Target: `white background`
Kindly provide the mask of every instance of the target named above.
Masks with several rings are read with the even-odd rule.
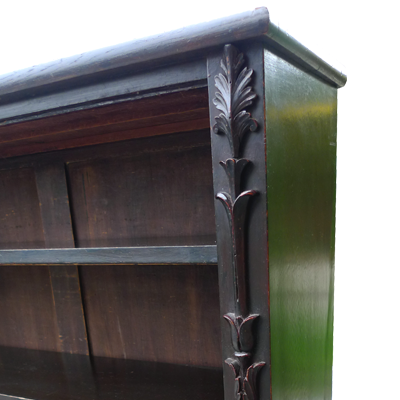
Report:
[[[382,0],[378,2],[339,0],[332,2],[309,0],[295,1],[273,0],[245,1],[207,0],[181,2],[176,0],[150,1],[90,1],[0,0],[0,74],[63,57],[247,10],[267,5],[273,21],[320,56],[348,75],[348,84],[339,91],[338,130],[337,204],[334,359],[334,400],[400,399],[399,292],[398,288],[399,268],[398,246],[399,238],[399,126],[399,51],[398,14],[394,1]]]

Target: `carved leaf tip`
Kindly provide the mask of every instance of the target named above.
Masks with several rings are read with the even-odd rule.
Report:
[[[267,364],[264,362],[259,362],[253,364],[247,369],[246,376],[243,383],[245,394],[246,392],[246,398],[249,400],[257,400],[258,396],[257,391],[257,376],[262,367]]]
[[[253,101],[256,97],[256,95],[249,84],[254,70],[249,69],[248,70],[246,66],[241,72],[238,77],[237,81],[235,83],[233,90],[232,107],[232,111],[233,115],[235,115],[246,107],[252,104]]]
[[[240,363],[235,359],[229,358],[225,360],[225,362],[231,369],[234,374],[235,378],[237,378],[240,374]]]
[[[229,214],[231,214],[233,213],[233,209],[234,203],[232,200],[231,196],[227,193],[223,192],[219,192],[215,197],[222,202],[226,209]]]
[[[221,201],[224,206],[229,217],[233,218],[235,210],[239,210],[240,216],[243,216],[243,210],[245,210],[247,206],[249,199],[260,193],[256,190],[247,190],[239,194],[234,201],[229,193],[222,192],[218,192],[215,197],[217,199]]]
[[[247,165],[251,163],[248,159],[240,158],[242,159],[229,158],[225,161],[220,161],[220,165],[223,166],[224,169],[228,176],[229,177],[233,177],[237,176],[239,180],[242,172]]]
[[[238,51],[236,47],[230,44],[224,45],[224,52],[223,56],[221,60],[221,67],[224,72],[229,80],[234,80],[237,76],[240,69],[244,63],[244,58],[243,54]]]
[[[256,190],[246,190],[238,195],[233,204],[233,210],[238,209],[245,209],[250,198],[256,196],[259,192]]]
[[[231,313],[223,315],[226,321],[230,324],[231,328],[231,332],[232,344],[235,350],[241,352],[247,352],[252,350],[254,343],[254,339],[252,330],[252,326],[254,322],[259,316],[258,314],[252,314],[245,318],[244,319],[240,316],[236,316]]]

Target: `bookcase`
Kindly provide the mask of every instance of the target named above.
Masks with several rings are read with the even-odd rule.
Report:
[[[261,8],[254,11],[7,74],[0,78],[0,398],[22,398],[38,400],[141,399],[223,399],[227,400],[326,399],[331,397],[336,149],[336,92],[347,79],[270,22],[267,9]]]

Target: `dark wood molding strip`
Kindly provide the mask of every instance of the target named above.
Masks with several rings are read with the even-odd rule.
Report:
[[[0,265],[63,265],[68,264],[85,265],[144,264],[217,264],[217,249],[215,245],[206,245],[204,246],[161,246],[139,247],[94,248],[49,249],[21,250],[0,250]]]
[[[268,32],[263,36],[263,41],[267,46],[277,50],[279,52],[298,64],[306,70],[319,77],[334,86],[339,88],[345,86],[348,77],[343,73],[337,70],[303,45],[276,25],[270,22],[268,29]]]
[[[36,95],[34,101],[30,98],[25,97],[19,101],[2,104],[0,97],[0,127],[21,122],[47,117],[109,105],[127,101],[137,100],[145,97],[158,96],[164,93],[169,93],[180,90],[201,87],[206,87],[206,65],[204,59],[198,60],[148,71],[125,77],[118,77],[112,80],[99,80],[93,83],[82,86],[68,88],[62,91],[40,95]]]
[[[13,158],[0,158],[0,171],[18,168],[36,168],[41,165],[56,162],[62,162],[66,164],[91,160],[109,158],[122,158],[126,157],[139,156],[156,152],[163,152],[166,150],[178,149],[183,151],[192,149],[196,147],[209,147],[209,129],[203,129],[204,121],[200,121],[199,127],[196,131],[188,130],[170,133],[170,135],[160,135],[158,140],[159,146],[155,148],[149,145],[149,137],[142,137],[135,140],[127,140],[120,142],[105,143],[96,144],[95,147],[81,147],[70,149],[70,148],[59,151],[50,151],[39,155],[35,154],[31,154]],[[165,129],[165,126],[159,129]]]
[[[259,38],[270,48],[275,48],[304,67],[336,87],[340,87],[344,85],[347,79],[345,75],[326,63],[286,33],[270,22],[269,13],[266,8],[260,7],[255,10],[180,29],[170,32],[124,43],[109,47],[88,52],[5,74],[0,77],[0,105],[5,104],[29,97],[37,97],[114,79],[118,80],[122,76],[127,76],[135,69],[149,70],[152,66],[164,64],[182,56],[186,53],[198,53],[226,43],[250,39]]]

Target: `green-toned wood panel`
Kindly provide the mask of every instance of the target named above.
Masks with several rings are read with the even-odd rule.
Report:
[[[265,65],[265,90],[266,126],[268,217],[270,294],[272,392],[273,400],[293,400],[330,399],[332,386],[333,313],[334,249],[335,225],[336,133],[336,115],[337,109],[336,90],[266,50],[264,55]]]

